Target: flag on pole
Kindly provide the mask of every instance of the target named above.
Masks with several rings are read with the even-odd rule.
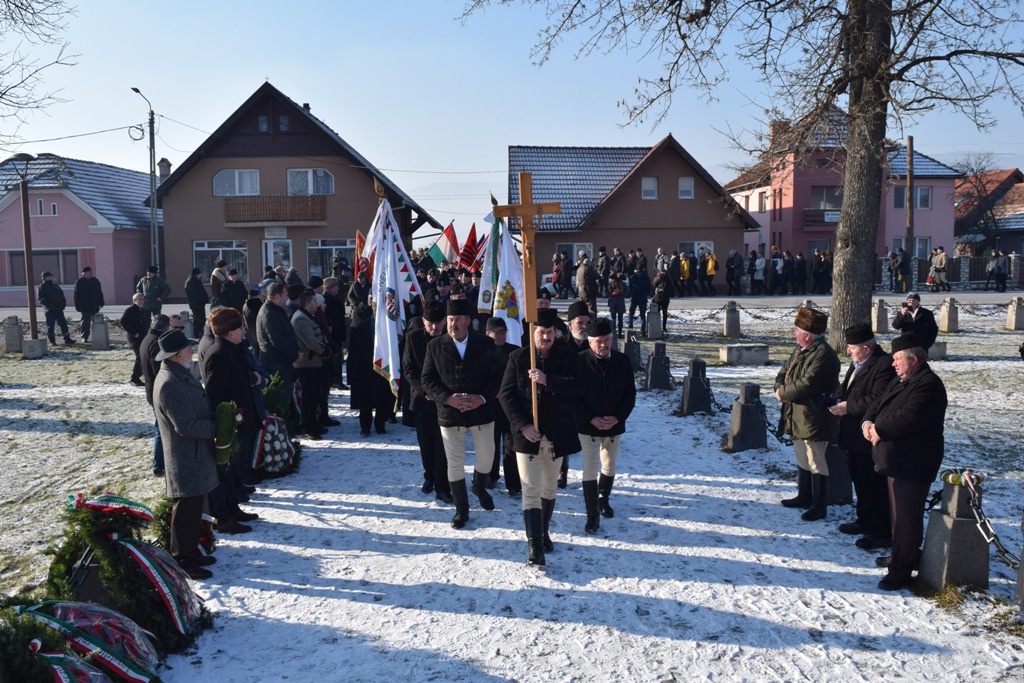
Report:
[[[376,278],[372,281],[373,305],[375,309],[374,370],[387,380],[397,400],[401,377],[401,356],[398,345],[405,332],[405,304],[415,295],[420,294],[418,284],[415,278],[389,203],[386,199],[382,199],[371,230],[376,239],[376,256],[375,260]]]
[[[496,287],[494,299],[493,317],[504,319],[508,330],[508,339],[515,343],[522,338],[525,313],[525,289],[523,281],[523,267],[512,238],[507,229],[503,229],[499,239]],[[495,231],[500,223],[500,219],[495,219]],[[492,229],[492,239],[496,233]]]
[[[373,260],[375,255],[372,251],[369,258],[363,255],[363,252],[366,248],[366,239],[360,230],[357,229],[355,246],[356,262],[353,269],[353,278],[357,278],[360,272],[366,272],[368,277],[368,281],[372,281],[373,271]]]
[[[477,255],[478,244],[476,236],[475,221],[471,227],[469,234],[463,246],[459,256],[459,268],[472,269],[476,261]]]
[[[457,261],[460,251],[453,223],[452,221],[445,229],[442,234],[434,244],[429,248],[428,253],[435,265],[440,267],[442,261],[457,265]]]
[[[486,255],[485,253],[489,240],[489,234],[486,232],[482,232],[477,244],[477,256],[471,269],[482,272],[483,264]]]
[[[498,256],[500,219],[494,219],[489,234],[485,233],[482,237],[481,249],[478,259],[480,264],[481,280],[478,301],[478,313],[491,314],[494,307],[494,296],[497,288],[498,270]]]

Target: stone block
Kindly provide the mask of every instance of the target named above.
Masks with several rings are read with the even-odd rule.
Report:
[[[712,408],[710,390],[706,376],[706,363],[697,357],[690,361],[688,375],[684,378],[683,393],[681,399],[681,405],[678,413],[683,416],[691,415],[697,412],[712,413]]]
[[[889,324],[888,313],[883,299],[874,300],[872,311],[872,326],[873,332],[877,335],[885,334],[889,332]]]
[[[976,521],[971,505],[971,493],[969,488],[961,486],[955,486],[944,484],[940,511],[953,518]],[[982,492],[979,488],[977,492],[979,507],[983,502]]]
[[[664,336],[664,330],[662,329],[660,311],[653,309],[649,313],[647,319],[647,333],[648,339],[662,339]]]
[[[853,499],[852,483],[849,473],[848,457],[845,451],[837,445],[833,444],[826,449],[826,461],[829,473],[827,500],[830,505],[843,505],[852,503]]]
[[[720,346],[720,360],[729,365],[764,365],[768,363],[769,359],[769,348],[767,344],[730,344]]]
[[[97,350],[108,350],[110,347],[108,322],[102,314],[95,314],[93,318],[90,342],[92,349]]]
[[[1010,330],[1024,330],[1024,297],[1012,297],[1008,309],[1006,329]]]
[[[919,578],[938,591],[948,585],[967,585],[987,590],[989,583],[989,547],[973,519],[955,518],[946,514],[941,510],[933,510],[929,514],[927,531],[919,569]]]
[[[669,368],[669,357],[662,352],[661,356],[656,353],[649,356],[643,387],[646,390],[657,389],[672,389],[672,380]]]
[[[23,341],[22,346],[23,357],[28,360],[41,358],[47,354],[47,339],[28,339]]]
[[[8,353],[14,353],[21,352],[24,335],[21,326],[18,316],[10,316],[5,319],[4,325],[5,349]]]
[[[938,326],[940,332],[947,333],[959,333],[958,318],[958,311],[955,299],[949,296],[944,302],[940,311],[940,317]]]
[[[723,336],[730,339],[742,337],[741,333],[739,311],[735,301],[728,301],[726,305],[725,321],[724,323]]]
[[[947,356],[947,342],[943,341],[936,341],[928,351],[928,361],[946,360]]]
[[[732,406],[730,429],[725,450],[729,452],[734,452],[767,447],[767,432],[764,414],[759,397],[760,385],[747,383],[740,386],[739,396]]]

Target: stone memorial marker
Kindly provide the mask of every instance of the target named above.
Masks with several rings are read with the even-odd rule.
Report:
[[[725,450],[729,453],[767,447],[767,427],[763,411],[763,405],[759,399],[760,386],[752,383],[740,384],[739,395],[732,407],[730,428]]]
[[[874,301],[872,309],[872,330],[877,335],[885,334],[889,332],[889,327],[888,312],[884,300],[879,299]]]
[[[5,350],[9,353],[21,352],[24,335],[21,326],[18,316],[10,316],[5,319],[4,325],[5,345]]]
[[[109,327],[106,318],[100,313],[93,315],[90,343],[92,349],[97,350],[107,350],[110,348],[109,335]]]
[[[728,301],[726,307],[725,320],[723,332],[723,336],[730,339],[737,338],[742,336],[741,332],[738,306],[735,301]]]
[[[949,297],[944,300],[940,313],[939,331],[943,333],[959,333],[958,318],[958,312],[955,299],[953,297]]]
[[[691,415],[697,412],[712,413],[712,409],[710,389],[706,377],[706,363],[697,357],[690,361],[688,374],[685,378],[679,414],[683,416]]]
[[[968,585],[987,590],[989,583],[989,550],[987,542],[978,529],[970,504],[971,494],[969,488],[943,483],[941,509],[929,512],[927,531],[919,569],[919,577],[929,585],[940,590],[947,585]],[[980,487],[978,493],[980,502],[981,492]]]
[[[663,342],[656,342],[654,346],[654,353],[649,356],[646,371],[646,375],[643,386],[644,390],[659,389],[672,389],[672,380],[669,368],[669,359],[666,353],[666,344]]]

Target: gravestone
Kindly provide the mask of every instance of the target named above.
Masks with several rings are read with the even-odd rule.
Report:
[[[662,339],[664,335],[664,331],[662,328],[662,323],[660,311],[655,308],[650,311],[647,318],[647,335],[648,339],[653,340]]]
[[[28,360],[41,358],[47,354],[48,347],[46,339],[29,339],[23,340],[22,347],[23,358]]]
[[[723,336],[731,339],[741,337],[740,319],[738,307],[735,301],[728,301],[726,305],[725,322],[723,332]]]
[[[109,337],[109,327],[106,319],[102,314],[98,313],[93,316],[90,341],[91,348],[95,350],[107,350],[110,348]]]
[[[182,330],[186,337],[191,338],[196,338],[194,335],[193,323],[194,323],[191,313],[183,310],[179,314],[185,328]]]
[[[946,360],[947,356],[947,342],[943,341],[936,341],[928,350],[928,361]]]
[[[829,471],[828,488],[826,496],[829,505],[843,505],[852,503],[853,499],[852,482],[849,472],[848,456],[844,449],[835,444],[830,444],[826,450],[826,463]]]
[[[877,335],[889,333],[889,323],[886,306],[884,300],[879,299],[874,301],[872,311],[872,330]]]
[[[643,387],[645,390],[658,389],[672,389],[672,380],[669,368],[669,359],[666,353],[666,344],[663,342],[656,342],[654,346],[654,353],[649,356]]]
[[[639,341],[634,333],[631,332],[627,334],[627,340],[625,344],[624,352],[629,359],[634,373],[643,370],[644,368],[641,358]]]
[[[1024,330],[1024,297],[1012,297],[1008,309],[1008,314],[1006,328],[1009,330]]]
[[[989,583],[989,550],[987,542],[978,529],[970,505],[970,492],[969,488],[943,483],[941,509],[930,511],[924,547],[920,563],[919,577],[929,585],[940,590],[948,585],[968,585],[987,590]],[[979,505],[981,501],[981,490],[978,489]]]
[[[959,333],[958,320],[958,311],[954,297],[949,297],[944,300],[940,313],[939,331],[943,333]]]
[[[740,384],[739,395],[732,407],[730,429],[725,450],[730,453],[759,448],[767,448],[767,429],[762,404],[759,398],[760,386],[752,383]]]
[[[768,363],[769,359],[769,348],[767,344],[731,344],[720,346],[720,360],[729,365],[764,365]]]
[[[712,409],[710,388],[706,378],[706,363],[697,357],[690,361],[688,373],[684,380],[683,390],[679,414],[683,416],[691,415],[697,412],[712,413]]]
[[[5,319],[4,325],[5,345],[5,350],[9,353],[21,352],[24,335],[22,330],[19,318],[16,316],[10,316]]]

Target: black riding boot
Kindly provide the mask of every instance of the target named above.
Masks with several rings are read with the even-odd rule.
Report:
[[[455,502],[456,512],[451,521],[452,528],[460,529],[464,527],[469,518],[469,505],[467,488],[465,479],[463,478],[458,480],[449,482],[452,496]]]
[[[523,511],[524,524],[528,543],[528,557],[527,564],[539,566],[545,566],[545,559],[543,545],[543,511],[540,509],[529,509]]]
[[[541,501],[543,516],[543,547],[545,552],[551,552],[555,549],[549,534],[549,528],[555,505],[555,499],[543,499],[542,497]]]
[[[598,506],[601,515],[607,518],[614,518],[614,511],[609,504],[609,499],[614,480],[614,476],[607,476],[600,472],[598,479],[597,485],[599,497],[598,498]]]
[[[489,482],[489,474],[474,470],[471,492],[478,497],[480,502],[481,507],[485,510],[494,510],[495,506],[492,497],[485,487]]]
[[[568,460],[568,456],[563,456],[561,459],[559,476],[556,483],[557,487],[563,489],[567,487],[567,480],[569,465]]]
[[[789,508],[808,508],[812,505],[811,480],[812,476],[810,471],[804,468],[798,467],[798,493],[796,497],[782,500],[782,505]]]
[[[828,477],[824,475],[813,474],[811,479],[812,499],[811,507],[801,516],[804,521],[813,521],[824,519],[827,515],[827,501]]]
[[[585,503],[586,517],[585,532],[589,534],[596,533],[600,526],[600,514],[598,504],[598,485],[596,480],[590,481],[583,481],[582,485]]]

